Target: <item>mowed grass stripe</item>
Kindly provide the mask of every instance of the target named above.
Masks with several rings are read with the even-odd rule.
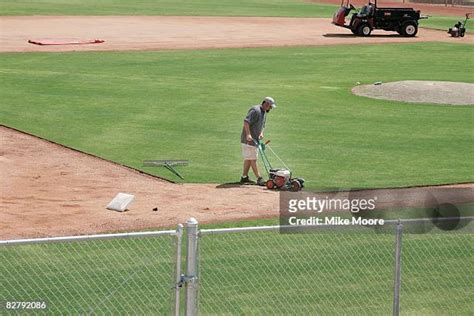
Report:
[[[337,7],[333,5],[313,4],[304,1],[286,0],[243,0],[238,2],[231,0],[158,0],[154,1],[148,0],[136,0],[132,2],[125,0],[103,0],[99,2],[94,0],[75,1],[61,0],[51,1],[47,0],[27,1],[0,0],[1,15],[141,15],[196,16],[281,16],[308,17],[331,17]]]

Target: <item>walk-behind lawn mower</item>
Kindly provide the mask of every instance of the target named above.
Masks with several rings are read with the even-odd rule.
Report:
[[[448,33],[453,37],[464,37],[466,29],[465,27],[471,13],[467,13],[464,21],[459,21],[451,28],[449,28]]]
[[[300,178],[292,178],[292,172],[288,167],[272,149],[268,144],[270,141],[264,143],[260,142],[255,142],[258,147],[259,153],[263,162],[264,166],[269,178],[266,182],[266,186],[268,189],[287,190],[293,191],[295,192],[301,190],[304,186],[304,179]],[[266,154],[266,149],[269,149],[273,155],[277,158],[284,167],[285,168],[273,168]]]

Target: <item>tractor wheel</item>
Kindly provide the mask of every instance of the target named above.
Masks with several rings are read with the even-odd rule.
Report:
[[[418,30],[418,27],[416,23],[412,21],[410,21],[405,23],[404,23],[401,28],[401,34],[406,37],[413,37],[417,34]]]
[[[272,179],[270,179],[266,181],[266,185],[267,189],[271,189],[270,190],[274,188],[275,186],[275,185]]]
[[[351,28],[351,30],[350,28],[351,32],[355,35],[359,35],[358,34],[357,30],[355,30]]]
[[[302,187],[300,182],[297,180],[293,180],[292,179],[291,184],[290,190],[294,192],[296,192],[300,190],[301,190]]]
[[[363,37],[370,36],[372,30],[368,24],[363,23],[358,27],[357,32],[359,36],[365,36]]]

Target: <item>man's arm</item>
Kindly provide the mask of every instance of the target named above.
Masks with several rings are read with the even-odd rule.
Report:
[[[244,121],[244,129],[246,137],[247,142],[251,144],[253,143],[253,139],[250,132],[250,127],[249,123],[245,120]]]

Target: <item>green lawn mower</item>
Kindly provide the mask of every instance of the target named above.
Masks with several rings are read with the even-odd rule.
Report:
[[[471,13],[467,13],[464,21],[458,21],[453,27],[448,29],[448,34],[452,35],[450,36],[453,37],[464,37],[466,30],[466,26],[467,20],[468,20]]]
[[[296,192],[301,190],[304,186],[304,179],[300,178],[292,178],[292,172],[288,167],[272,149],[269,145],[269,140],[264,143],[260,142],[255,142],[258,147],[259,153],[263,163],[269,179],[265,182],[267,189],[286,190]],[[277,158],[284,167],[285,168],[273,168],[266,154],[267,148]]]

